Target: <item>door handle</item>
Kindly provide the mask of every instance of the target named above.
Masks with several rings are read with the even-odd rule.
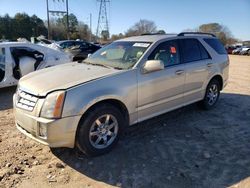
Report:
[[[207,67],[212,67],[213,63],[207,63]]]
[[[175,73],[176,75],[180,75],[184,73],[184,70],[177,70]]]

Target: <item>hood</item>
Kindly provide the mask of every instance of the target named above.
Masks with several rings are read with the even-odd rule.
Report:
[[[19,82],[19,87],[23,90],[31,94],[38,96],[45,96],[51,91],[63,89],[67,89],[76,85],[84,83],[93,80],[119,72],[122,70],[111,69],[104,67],[92,65],[88,65],[83,63],[78,63],[74,62],[56,66],[55,67],[47,68],[37,71],[31,73],[21,78]]]

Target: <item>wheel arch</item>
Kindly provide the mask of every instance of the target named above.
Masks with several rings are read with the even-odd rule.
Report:
[[[88,114],[93,109],[100,105],[104,104],[108,104],[113,106],[117,108],[121,111],[121,113],[125,115],[126,126],[127,125],[129,125],[129,112],[127,107],[121,100],[113,98],[105,98],[107,99],[102,99],[102,100],[91,103],[91,105],[90,105],[85,109],[84,110],[80,119],[77,126],[77,131],[79,126],[79,125],[83,120],[84,122],[84,119]]]
[[[207,85],[207,87],[212,80],[217,80],[219,82],[220,86],[220,92],[223,88],[223,83],[224,85],[223,80],[223,79],[221,75],[217,74],[218,75],[214,75],[209,81]]]

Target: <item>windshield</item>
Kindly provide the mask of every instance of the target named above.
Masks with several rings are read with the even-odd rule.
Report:
[[[106,66],[115,68],[120,69],[128,69],[132,67],[137,63],[140,58],[144,53],[150,45],[152,43],[144,42],[114,42],[102,48],[92,55],[87,59],[83,62],[87,63]]]

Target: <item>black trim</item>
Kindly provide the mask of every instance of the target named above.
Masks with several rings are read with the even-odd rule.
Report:
[[[200,35],[209,35],[213,37],[217,37],[215,35],[211,33],[199,32],[182,32],[177,35],[177,36],[181,36],[190,35],[195,35],[193,34]]]

